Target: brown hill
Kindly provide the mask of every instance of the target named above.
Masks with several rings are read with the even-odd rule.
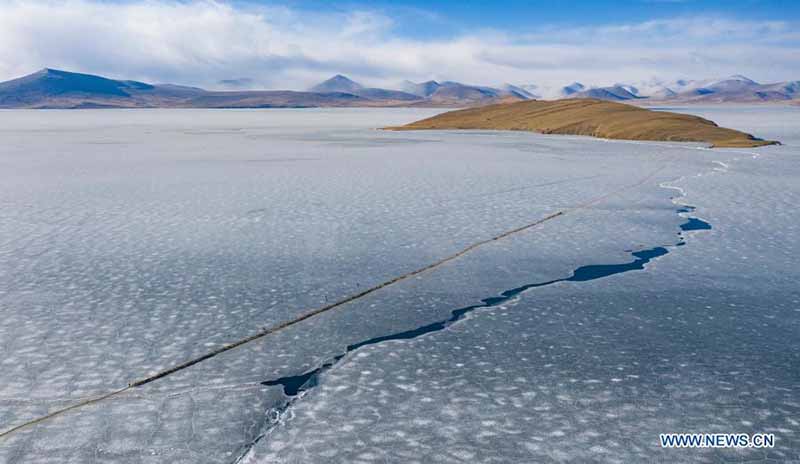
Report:
[[[591,99],[565,99],[554,101],[526,101],[486,106],[448,112],[403,126],[386,128],[391,130],[452,129],[520,130],[549,134],[581,135],[612,139],[685,142],[705,142],[714,147],[754,147],[778,143],[758,139],[749,134],[717,126],[714,122],[692,115],[650,110],[625,104]]]

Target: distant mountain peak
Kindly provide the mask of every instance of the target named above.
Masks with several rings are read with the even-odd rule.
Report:
[[[587,98],[603,100],[615,101],[630,100],[640,98],[623,85],[618,84],[610,87],[593,87],[587,90],[573,93],[568,96],[571,98]]]
[[[72,74],[79,75],[81,74],[77,73],[73,73],[66,71],[50,68],[45,67],[25,77],[35,77],[58,76],[67,76]]]
[[[332,77],[312,87],[310,90],[314,92],[325,93],[340,92],[351,93],[364,88],[362,85],[341,74],[337,74]]]
[[[74,72],[68,71],[52,68],[45,67],[31,75],[52,75],[64,77],[78,77],[82,76],[87,77],[95,77],[104,79],[108,79],[103,77],[97,76],[91,74]]]
[[[561,96],[568,96],[585,90],[586,88],[584,85],[578,82],[574,82],[562,88],[560,92]]]
[[[746,82],[751,83],[756,83],[755,81],[747,77],[740,74],[736,74],[731,76],[727,79],[732,80],[737,80]]]
[[[536,99],[540,97],[527,89],[526,90],[525,86],[519,86],[508,83],[505,83],[500,89],[504,91],[513,96],[523,99]],[[533,88],[537,87],[534,84]]]
[[[639,96],[640,90],[639,88],[635,86],[630,84],[621,83],[617,83],[612,86],[612,88],[621,89],[622,89],[634,96]]]
[[[409,93],[423,97],[428,97],[435,93],[438,88],[443,85],[434,80],[430,80],[420,83],[416,83],[406,80],[401,85],[402,90]]]

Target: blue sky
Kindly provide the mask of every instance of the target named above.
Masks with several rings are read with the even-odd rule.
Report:
[[[294,0],[281,4],[308,11],[370,9],[384,12],[399,19],[398,30],[406,35],[414,37],[431,37],[464,33],[476,29],[493,28],[515,33],[523,33],[533,28],[544,26],[590,26],[698,15],[713,15],[752,20],[787,20],[800,18],[800,7],[796,0],[646,0],[612,1],[608,0],[540,1],[509,0],[503,1],[468,0],[454,1],[399,1],[381,0],[361,2],[335,2],[316,0]],[[260,1],[240,2],[240,3],[263,4],[277,4],[277,2]]]
[[[339,72],[369,85],[391,87],[403,80],[455,80],[482,85],[533,84],[546,89],[576,81],[591,85],[609,85],[617,82],[644,85],[681,78],[700,79],[742,74],[766,82],[800,79],[800,10],[795,1],[636,0],[632,1],[447,1],[433,2],[413,1],[327,2],[319,0],[258,1],[254,0],[5,0],[0,3],[0,80],[21,76],[44,66],[154,82],[170,82],[220,88],[220,81],[240,79],[252,88],[302,89]]]

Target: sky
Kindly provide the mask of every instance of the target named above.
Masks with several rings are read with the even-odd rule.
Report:
[[[400,81],[450,80],[483,85],[517,84],[553,88],[576,81],[596,86],[623,83],[644,85],[677,79],[706,79],[741,74],[764,83],[800,79],[800,10],[793,1],[641,0],[617,1],[450,1],[386,0],[333,2],[317,0],[258,1],[243,0],[0,0],[0,80],[15,78],[46,67],[156,83],[174,83],[212,88],[240,85],[250,88],[304,89],[338,72],[369,86],[397,87]]]

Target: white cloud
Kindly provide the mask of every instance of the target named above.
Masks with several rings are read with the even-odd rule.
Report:
[[[396,35],[392,18],[379,12],[363,10],[330,13],[298,11],[288,7],[268,7],[203,0],[132,0],[118,3],[96,0],[11,0],[0,3],[0,80],[16,77],[46,66],[149,81],[209,86],[222,79],[250,77],[256,85],[272,88],[303,88],[334,73],[344,73],[371,85],[387,85],[403,79],[449,79],[482,84],[497,84],[502,82],[560,84],[576,80],[599,84],[652,78],[703,77],[741,73],[766,82],[800,77],[800,39],[797,25],[781,21],[746,21],[717,18],[679,18],[587,28],[540,28],[518,35],[489,30],[445,39],[422,40]]]

